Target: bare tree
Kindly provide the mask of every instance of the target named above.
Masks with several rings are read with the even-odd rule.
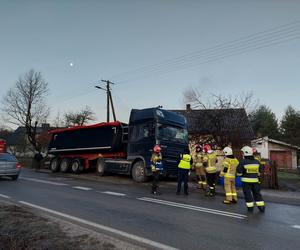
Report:
[[[258,105],[258,101],[253,99],[254,97],[253,92],[245,92],[235,96],[230,95],[226,96],[221,94],[210,94],[209,98],[205,99],[198,89],[194,88],[190,88],[183,93],[184,97],[184,103],[190,103],[193,108],[208,109],[224,109],[237,108],[241,108],[245,109],[247,113],[249,113],[256,109]]]
[[[233,140],[238,141],[239,133],[239,128],[235,127],[236,128],[230,127],[230,134],[227,127],[229,126],[225,121],[229,119],[234,120],[238,119],[236,112],[225,112],[225,110],[232,109],[245,109],[248,114],[257,108],[258,102],[253,100],[253,93],[251,92],[243,93],[239,95],[235,96],[230,95],[226,96],[221,94],[211,94],[207,100],[204,96],[198,89],[194,88],[190,88],[183,93],[184,97],[184,102],[190,104],[192,108],[197,109],[201,109],[206,110],[210,109],[210,112],[205,112],[205,119],[209,121],[205,123],[209,128],[212,136],[218,145],[225,146],[229,144]],[[235,124],[238,126],[238,123]]]
[[[19,78],[16,83],[14,87],[10,89],[4,97],[2,101],[3,106],[2,110],[6,115],[9,122],[16,125],[20,126],[24,126],[26,130],[26,135],[29,143],[33,146],[34,150],[40,151],[40,147],[37,140],[37,125],[45,121],[49,114],[49,108],[46,104],[45,100],[49,90],[48,88],[48,84],[43,78],[40,72],[36,72],[32,69]]]
[[[94,113],[89,106],[86,106],[85,108],[78,112],[68,112],[64,114],[65,125],[68,127],[73,126],[81,126],[86,124],[90,121],[94,120]]]
[[[52,122],[53,126],[57,128],[62,127],[64,126],[64,122],[62,117],[61,116],[60,112],[58,111],[56,116]]]

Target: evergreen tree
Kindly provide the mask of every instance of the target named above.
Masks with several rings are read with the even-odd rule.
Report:
[[[295,110],[292,106],[288,106],[282,119],[281,124],[282,140],[286,141],[288,143],[295,145],[300,146],[300,112]]]
[[[249,115],[249,118],[254,132],[257,137],[260,137],[267,136],[273,139],[279,139],[280,137],[277,118],[270,108],[265,105],[261,105],[253,112]]]

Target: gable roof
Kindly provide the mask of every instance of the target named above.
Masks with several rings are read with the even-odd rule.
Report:
[[[195,109],[197,110],[188,109],[186,110],[173,110],[173,111],[183,115],[186,117],[188,124],[188,130],[190,134],[199,134],[206,135],[204,134],[226,135],[230,137],[238,137],[239,140],[245,141],[249,141],[255,137],[252,128],[245,110],[243,109]]]
[[[266,137],[259,138],[251,141],[252,143],[259,144],[264,142],[265,141],[269,142],[283,146],[290,148],[292,148],[299,151],[300,147],[281,141],[269,138],[268,136],[264,136]]]
[[[8,145],[20,145],[24,144],[24,142],[26,134],[26,127],[24,126],[20,126],[9,136],[8,136],[6,140]],[[54,129],[54,127],[47,126],[49,125],[47,124],[43,124],[42,126],[36,127],[36,131],[37,135],[41,134],[42,133],[47,132],[52,129]]]

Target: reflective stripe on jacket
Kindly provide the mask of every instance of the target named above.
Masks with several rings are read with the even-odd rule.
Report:
[[[262,166],[261,166],[259,161],[255,159],[245,159],[241,160],[237,168],[237,175],[242,177],[241,180],[242,182],[253,183],[258,183],[259,181],[258,177],[262,171]]]
[[[183,154],[181,158],[181,160],[178,166],[178,168],[185,169],[190,169],[191,167],[190,160],[191,162],[191,155],[187,154]]]

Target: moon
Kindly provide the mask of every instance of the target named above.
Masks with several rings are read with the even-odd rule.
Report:
[[[70,67],[73,67],[75,65],[73,64],[75,63],[71,62],[69,63]]]

